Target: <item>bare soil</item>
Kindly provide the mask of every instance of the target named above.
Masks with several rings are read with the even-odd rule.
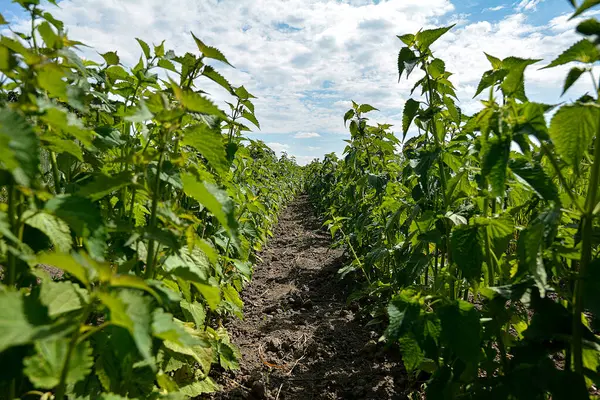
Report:
[[[260,256],[262,260],[255,268],[253,280],[245,289],[242,295],[245,305],[245,320],[229,320],[226,324],[234,343],[240,348],[242,355],[240,371],[232,372],[215,371],[215,377],[224,390],[213,395],[212,399],[405,399],[410,385],[399,355],[377,343],[378,334],[364,324],[370,320],[362,316],[359,304],[346,302],[352,282],[339,281],[337,272],[346,258],[341,250],[330,248],[331,241],[328,233],[322,230],[306,196],[300,196],[283,211],[273,238]]]

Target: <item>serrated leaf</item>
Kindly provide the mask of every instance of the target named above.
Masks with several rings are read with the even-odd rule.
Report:
[[[210,166],[215,169],[219,175],[223,176],[227,174],[230,169],[221,132],[217,129],[212,129],[205,124],[197,124],[185,130],[182,142],[183,145],[190,146],[197,150],[202,156],[206,158]]]
[[[93,177],[93,181],[84,185],[77,193],[77,196],[86,197],[93,201],[97,201],[110,194],[122,188],[132,184],[132,175],[130,171],[125,171],[112,176],[110,175],[98,174]]]
[[[402,125],[403,127],[403,140],[404,140],[408,131],[413,120],[417,114],[419,109],[420,102],[412,99],[408,99],[405,104],[403,111]]]
[[[421,31],[416,35],[415,39],[420,50],[424,51],[427,49],[436,41],[443,35],[455,26],[455,23],[453,25],[446,27],[427,30]]]
[[[33,340],[40,331],[41,327],[50,322],[47,313],[47,309],[33,298],[29,296],[25,297],[22,293],[10,291],[0,292],[0,353],[10,347],[22,345],[26,344]]]
[[[40,300],[48,309],[48,315],[51,317],[55,317],[61,314],[81,309],[86,299],[87,292],[71,282],[66,281],[62,282],[54,282],[49,280],[42,283],[40,294]]]
[[[456,106],[453,100],[449,97],[445,96],[443,99],[445,105],[451,118],[458,124],[460,124],[461,120],[461,114],[459,110]]]
[[[578,171],[580,162],[591,143],[592,139],[599,129],[598,125],[600,116],[600,109],[591,105],[575,104],[561,107],[553,117],[550,125],[549,134],[559,155],[570,165]]]
[[[22,219],[26,224],[43,232],[50,240],[58,252],[67,252],[71,249],[72,243],[71,233],[68,225],[62,220],[50,214],[43,212],[34,212],[30,210],[23,213]]]
[[[600,54],[594,43],[587,39],[582,39],[566,50],[548,65],[542,69],[550,68],[576,61],[584,63],[592,63],[596,61],[600,58]]]
[[[544,265],[542,255],[542,246],[544,235],[544,225],[539,222],[535,222],[522,231],[519,237],[517,252],[519,257],[519,270],[520,274],[530,274],[534,279],[542,297],[544,296],[547,284],[547,274]]]
[[[406,71],[408,77],[416,65],[418,61],[418,59],[412,50],[407,47],[403,47],[400,51],[398,57],[397,64],[398,68],[399,80],[401,79],[404,71]]]
[[[112,275],[109,282],[112,287],[122,287],[141,290],[146,292],[150,294],[161,304],[161,299],[155,290],[151,287],[141,278],[134,275]]]
[[[254,125],[260,129],[260,125],[254,114],[253,114],[249,112],[245,111],[242,113],[242,117],[253,123]]]
[[[160,59],[157,64],[160,67],[167,70],[177,73],[177,70],[175,66],[170,60],[164,59]]]
[[[24,186],[30,186],[37,172],[39,161],[39,141],[31,125],[18,113],[4,107],[0,112],[0,149],[0,167],[7,169],[11,172],[16,182]]]
[[[484,52],[485,55],[488,60],[492,66],[493,69],[495,70],[501,68],[501,64],[502,62],[500,59],[489,54]]]
[[[358,112],[361,113],[367,113],[371,111],[378,111],[378,109],[374,107],[369,104],[361,104],[358,108]]]
[[[189,174],[185,174],[181,176],[184,187],[184,192],[189,196],[193,198],[209,210],[226,229],[232,234],[234,234],[238,225],[234,215],[234,208],[233,203],[227,194],[214,185],[208,182],[200,182],[193,176]]]
[[[452,228],[451,239],[451,249],[453,258],[462,274],[466,280],[478,282],[481,277],[482,266],[484,258],[482,247],[482,241],[478,226],[463,225],[459,225]]]
[[[113,51],[102,54],[101,55],[104,59],[107,65],[108,66],[112,66],[117,65],[121,62],[116,52],[111,52]]]
[[[23,360],[24,368],[24,372],[35,387],[49,389],[56,387],[60,382],[62,370],[69,352],[70,339],[59,339],[57,340],[49,340],[39,341],[35,343],[36,352],[33,356],[27,357]],[[76,383],[84,379],[91,371],[94,361],[92,354],[92,349],[88,341],[84,341],[75,346],[70,354],[69,365],[66,377],[66,383],[69,385]]]
[[[2,14],[0,14],[0,25],[4,25],[8,24],[8,23]]]
[[[424,354],[419,345],[417,341],[408,335],[400,338],[399,343],[400,349],[402,352],[402,359],[404,364],[407,371],[412,371],[416,370],[424,359]]]
[[[355,114],[355,111],[352,109],[351,109],[347,111],[344,116],[344,126],[346,126],[347,121],[353,118]]]
[[[230,92],[234,91],[230,83],[220,74],[211,66],[207,65],[206,67],[205,65],[202,75],[203,75],[210,79],[224,88],[229,92]],[[253,110],[250,111],[253,112]]]
[[[501,85],[503,91],[506,96],[510,96],[514,95],[518,98],[524,101],[523,94],[525,93],[520,93],[524,84],[524,72],[526,67],[541,60],[538,59],[523,59],[515,57],[508,57],[502,61],[502,69],[508,72]]]
[[[53,50],[58,42],[59,43],[60,39],[57,34],[53,30],[48,22],[44,21],[37,26],[38,31],[42,37],[47,47]]]
[[[39,87],[47,91],[49,96],[53,98],[57,98],[63,101],[67,101],[67,81],[62,79],[66,76],[64,70],[58,64],[47,63],[40,67],[37,72],[37,80]]]
[[[180,392],[190,397],[195,397],[205,393],[213,393],[220,390],[220,386],[215,383],[210,377],[206,377],[204,380],[198,381],[193,382],[186,385],[180,386]]]
[[[188,321],[193,321],[196,325],[196,329],[202,329],[204,326],[206,316],[206,312],[204,306],[197,302],[187,302],[186,300],[182,300],[180,303],[181,308]]]
[[[228,61],[221,51],[214,47],[208,46],[206,45],[192,33],[195,42],[198,48],[203,54],[205,57],[218,60],[227,64],[233,67]]]
[[[559,201],[559,197],[558,188],[546,173],[541,165],[534,161],[530,161],[524,157],[518,157],[516,158],[512,158],[509,162],[509,166],[513,173],[526,182],[536,193],[540,197],[548,201]]]
[[[184,107],[191,111],[197,112],[205,114],[213,115],[222,119],[226,119],[226,116],[213,102],[197,93],[195,93],[189,90],[184,90],[175,85],[172,85],[176,97]]]
[[[144,41],[138,38],[136,38],[136,40],[139,44],[143,51],[144,55],[146,59],[150,59],[151,57],[150,48],[148,44]]]
[[[564,83],[562,95],[575,83],[586,70],[580,68],[574,67],[569,71]]]

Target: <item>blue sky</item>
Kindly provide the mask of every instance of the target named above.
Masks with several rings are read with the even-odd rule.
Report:
[[[396,132],[401,125],[401,112],[415,79],[398,81],[395,62],[401,43],[395,35],[456,23],[456,27],[434,45],[435,53],[446,61],[447,69],[455,74],[451,79],[457,88],[461,108],[468,114],[479,109],[479,101],[472,98],[481,75],[489,66],[483,51],[501,58],[511,55],[544,59],[540,66],[555,57],[578,39],[573,29],[576,22],[567,20],[572,7],[564,0],[192,0],[61,0],[58,8],[49,6],[55,16],[65,22],[70,37],[90,45],[100,52],[117,50],[122,62],[129,65],[136,63],[140,53],[135,36],[156,44],[166,38],[166,46],[178,52],[195,51],[195,46],[189,32],[193,32],[207,43],[220,48],[236,68],[219,65],[219,71],[235,85],[244,84],[256,97],[256,114],[263,129],[248,135],[263,140],[277,151],[286,151],[303,164],[332,151],[341,153],[349,136],[343,124],[343,114],[350,106],[350,100],[371,104],[381,110],[372,114],[373,121],[392,123]],[[531,100],[553,103],[574,98],[590,88],[582,81],[563,98],[559,97],[566,69],[543,70],[532,68],[527,71],[527,92]],[[7,0],[0,0],[0,13],[17,24],[26,24],[18,7]],[[229,97],[209,82],[202,83],[202,88],[212,94],[216,101],[225,102]],[[95,52],[84,51],[84,57],[99,58]]]

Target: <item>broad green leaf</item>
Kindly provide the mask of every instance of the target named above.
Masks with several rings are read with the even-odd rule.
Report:
[[[577,32],[587,36],[598,35],[600,32],[600,23],[597,19],[591,18],[590,18],[578,24],[577,29],[576,27]]]
[[[196,329],[202,329],[204,326],[206,316],[206,312],[204,307],[202,304],[195,302],[190,303],[185,300],[181,300],[180,305],[183,313],[188,321],[193,321],[196,325]]]
[[[584,0],[582,4],[577,8],[575,12],[572,16],[571,18],[575,17],[581,14],[587,10],[599,4],[600,4],[600,0]]]
[[[48,22],[44,21],[37,26],[38,31],[42,37],[47,47],[51,49],[54,49],[60,40],[59,36],[53,30]]]
[[[165,52],[164,45],[165,41],[164,40],[159,44],[161,45],[154,46],[154,52],[157,58],[158,57],[163,57],[165,56]]]
[[[205,57],[218,60],[227,64],[233,67],[228,61],[221,51],[214,47],[208,46],[206,45],[192,33],[192,35],[197,45],[198,49],[202,52]]]
[[[478,282],[481,277],[482,264],[484,259],[482,248],[482,241],[478,226],[462,225],[458,225],[453,228],[451,235],[451,250],[454,260],[462,274],[465,278],[471,281]]]
[[[416,115],[419,109],[420,102],[416,101],[411,98],[406,101],[403,112],[402,124],[403,128],[403,140],[404,140],[412,122]]]
[[[164,59],[160,59],[157,64],[160,67],[167,70],[178,73],[177,72],[177,70],[175,66],[170,60]]]
[[[505,78],[508,73],[509,72],[503,69],[499,69],[497,70],[493,70],[485,71],[482,76],[479,83],[476,91],[473,98],[477,97],[482,91],[496,84],[500,81]]]
[[[56,64],[48,63],[40,67],[37,72],[37,80],[39,87],[47,91],[50,97],[57,98],[63,101],[67,101],[67,83],[64,79],[65,73],[62,67]]]
[[[584,63],[592,63],[596,61],[600,58],[600,53],[594,44],[594,43],[587,39],[582,39],[563,52],[563,53],[544,68],[550,68],[576,61]]]
[[[361,113],[367,113],[371,111],[378,111],[378,109],[368,104],[361,104],[358,108],[358,112]]]
[[[516,95],[518,99],[525,100],[519,95],[524,83],[524,72],[526,67],[541,60],[538,59],[522,59],[515,57],[508,57],[502,61],[502,69],[508,71],[508,73],[504,79],[501,86],[505,95],[509,96]]]
[[[193,382],[186,385],[180,386],[180,392],[187,396],[191,397],[190,398],[198,396],[205,393],[212,393],[216,392],[220,390],[220,386],[215,383],[210,377],[207,377],[202,380]]]
[[[151,287],[141,278],[134,275],[112,275],[110,278],[110,285],[114,287],[124,287],[134,289],[138,289],[146,292],[150,294],[161,304],[161,299],[155,290]]]
[[[240,86],[234,90],[235,94],[242,100],[252,99],[253,98],[257,98],[251,94],[246,90],[244,86]]]
[[[140,101],[137,108],[131,111],[125,118],[125,120],[136,123],[141,123],[153,119],[153,114],[148,108],[144,101]]]
[[[416,56],[414,52],[407,47],[403,47],[399,52],[397,64],[398,68],[399,80],[401,79],[404,71],[408,72],[407,73],[407,79],[419,60]]]
[[[104,59],[108,67],[109,66],[117,65],[121,62],[116,52],[111,52],[113,51],[102,54],[101,55]]]
[[[548,201],[559,201],[559,196],[558,189],[552,180],[546,173],[541,165],[534,161],[530,161],[524,157],[513,157],[509,162],[509,166],[513,173],[526,182],[536,193],[540,197]]]
[[[80,287],[71,282],[66,281],[60,282],[56,282],[48,280],[41,285],[40,300],[48,309],[48,315],[51,317],[55,317],[61,314],[81,309],[87,300],[87,291],[82,290]]]
[[[420,347],[418,342],[408,335],[403,337],[399,340],[400,349],[402,352],[402,360],[407,371],[412,371],[417,370],[424,358],[424,354]]]
[[[347,111],[344,116],[344,126],[345,126],[348,120],[352,119],[355,115],[355,111],[352,109],[351,109]]]
[[[28,343],[35,339],[42,326],[50,322],[47,313],[47,309],[33,298],[29,296],[24,296],[21,292],[5,291],[0,293],[0,353],[10,347],[23,345]]]
[[[4,25],[8,24],[8,23],[5,18],[4,18],[2,14],[0,14],[0,25]]]
[[[42,389],[48,389],[56,387],[60,382],[62,370],[65,363],[66,358],[69,354],[70,339],[58,339],[56,340],[49,340],[39,341],[35,343],[35,347],[36,353],[32,356],[25,358],[23,362],[24,366],[24,372],[35,387]],[[89,342],[85,341],[76,345],[70,354],[69,365],[66,378],[66,383],[70,385],[85,379],[90,372],[94,362],[92,353],[92,349]]]
[[[445,64],[443,60],[436,58],[427,66],[427,71],[431,76],[431,78],[435,80],[444,74],[445,70]]]
[[[480,319],[477,311],[471,303],[460,300],[441,307],[436,311],[441,321],[442,331],[442,339],[459,358],[466,362],[472,362],[476,363],[479,357],[480,347]]]
[[[599,127],[600,109],[593,105],[575,104],[561,107],[553,117],[550,125],[549,134],[559,155],[570,165],[577,170],[584,155],[591,144],[592,138],[598,133]]]
[[[210,371],[210,367],[214,358],[214,354],[211,347],[206,347],[201,345],[187,346],[181,346],[174,342],[166,340],[163,343],[166,348],[174,352],[185,355],[190,357],[199,364],[204,372]]]
[[[542,247],[544,236],[544,225],[539,222],[535,222],[522,231],[519,238],[517,252],[519,256],[519,271],[520,275],[528,273],[533,277],[543,298],[547,285],[547,275],[543,261],[542,254]]]
[[[582,74],[586,72],[586,70],[577,67],[573,67],[569,72],[566,78],[564,83],[562,95],[579,79]]]
[[[197,112],[205,114],[213,115],[222,119],[226,119],[226,116],[213,102],[199,94],[188,90],[184,90],[175,85],[172,85],[176,97],[184,107],[191,111]]]
[[[495,196],[500,196],[504,194],[506,189],[505,185],[507,172],[507,167],[510,154],[510,142],[507,140],[503,140],[497,137],[489,139],[482,150],[483,156],[482,175],[487,177],[492,188],[491,194]]]
[[[488,60],[492,66],[493,69],[496,70],[500,68],[501,68],[502,62],[500,59],[489,54],[484,52],[485,55]]]
[[[260,129],[260,125],[254,114],[253,114],[249,112],[245,111],[242,113],[242,117],[253,123],[254,125]]]
[[[194,282],[194,285],[202,295],[206,301],[212,311],[216,310],[221,302],[221,292],[220,287],[207,284],[200,283]]]
[[[136,38],[136,40],[139,44],[143,51],[144,55],[146,59],[150,59],[151,58],[151,54],[149,45],[144,41],[138,38]]]
[[[408,301],[400,296],[395,297],[388,305],[387,310],[389,318],[389,324],[385,332],[385,337],[389,340],[393,342],[398,340],[410,331],[412,323],[418,320],[420,313],[419,305]]]
[[[49,211],[67,223],[77,235],[84,238],[86,246],[91,255],[100,259],[104,257],[104,250],[106,247],[106,230],[99,208],[89,199],[77,196],[69,195],[59,195],[46,202],[45,209]]]
[[[179,346],[197,346],[208,347],[211,345],[205,340],[193,335],[199,331],[186,327],[180,320],[175,320],[171,314],[166,312],[162,308],[158,308],[153,311],[152,318],[152,331],[154,336],[166,341],[168,341]]]
[[[68,225],[62,220],[52,215],[45,212],[34,212],[29,210],[24,213],[23,214],[22,218],[25,224],[37,229],[44,233],[48,237],[55,248],[59,252],[65,253],[72,249],[72,241],[71,232]]]
[[[449,114],[452,119],[458,124],[460,124],[461,120],[461,115],[460,111],[456,106],[453,100],[449,97],[445,96],[443,99]]]
[[[595,258],[589,265],[586,271],[586,275],[582,281],[584,286],[583,293],[583,298],[586,309],[588,309],[597,316],[600,311],[600,297],[598,294],[598,288],[600,284],[600,258]]]
[[[77,196],[86,197],[93,201],[97,201],[110,194],[122,188],[132,184],[132,174],[128,171],[124,171],[113,176],[101,174],[94,176],[93,181],[84,185],[77,193]]]
[[[486,220],[485,228],[492,245],[492,250],[498,260],[506,250],[514,234],[514,223],[510,218],[502,217],[497,218],[491,218]]]
[[[440,28],[421,31],[417,33],[415,39],[420,50],[424,51],[430,48],[429,47],[443,35],[455,26],[455,24],[447,27]]]
[[[233,235],[238,225],[234,215],[234,208],[233,203],[226,192],[222,191],[213,184],[206,182],[200,182],[193,176],[189,174],[185,174],[181,176],[184,187],[184,192],[189,196],[193,198],[209,210],[226,229]]]
[[[205,124],[197,124],[185,130],[182,142],[183,145],[190,146],[197,150],[202,156],[206,158],[210,166],[215,169],[219,175],[223,176],[227,174],[229,170],[229,162],[228,162],[222,135],[218,129],[212,129]]]
[[[0,149],[0,168],[4,168],[12,172],[13,177],[17,183],[25,186],[29,186],[33,180],[37,172],[39,163],[39,141],[32,127],[20,114],[4,107],[0,112]]]
[[[230,92],[234,91],[230,83],[220,74],[211,66],[207,65],[204,68],[202,75],[205,76],[210,79],[224,88],[229,92]],[[250,111],[253,112],[253,110]]]
[[[38,264],[46,264],[60,269],[74,276],[78,280],[86,286],[89,286],[90,283],[88,270],[77,260],[72,255],[68,253],[50,252],[52,253],[42,253],[35,257],[35,262]]]
[[[46,134],[40,137],[44,145],[44,147],[52,151],[58,155],[64,153],[70,154],[71,155],[81,162],[83,162],[83,155],[82,148],[74,140],[70,139],[62,139],[54,135]]]

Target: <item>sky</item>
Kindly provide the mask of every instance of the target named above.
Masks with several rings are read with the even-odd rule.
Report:
[[[482,107],[478,99],[473,99],[481,74],[491,68],[483,52],[502,58],[509,56],[544,59],[526,71],[526,91],[530,100],[551,103],[573,100],[590,89],[592,83],[582,79],[564,97],[560,96],[568,67],[545,70],[538,70],[580,38],[574,30],[577,21],[568,21],[572,8],[567,0],[225,0],[58,0],[58,7],[47,6],[55,17],[64,21],[70,38],[84,42],[100,53],[117,50],[123,64],[133,66],[142,54],[135,36],[155,45],[166,39],[165,46],[180,54],[197,51],[190,32],[202,39],[206,44],[220,48],[235,68],[220,63],[217,69],[234,85],[244,85],[255,97],[256,114],[262,128],[246,135],[264,141],[278,153],[286,151],[302,165],[331,152],[342,153],[349,135],[343,123],[343,115],[351,106],[351,101],[370,104],[380,110],[369,114],[372,122],[393,124],[392,130],[400,137],[402,109],[416,78],[398,80],[396,59],[402,44],[396,36],[425,29],[457,24],[454,28],[432,46],[435,55],[446,61],[446,69],[454,73],[451,79],[456,88],[463,113],[472,114]],[[6,19],[17,24],[26,24],[19,8],[8,0],[0,0],[0,11]],[[226,109],[225,102],[229,96],[209,81],[198,84]],[[97,53],[84,49],[83,56],[101,61]]]

